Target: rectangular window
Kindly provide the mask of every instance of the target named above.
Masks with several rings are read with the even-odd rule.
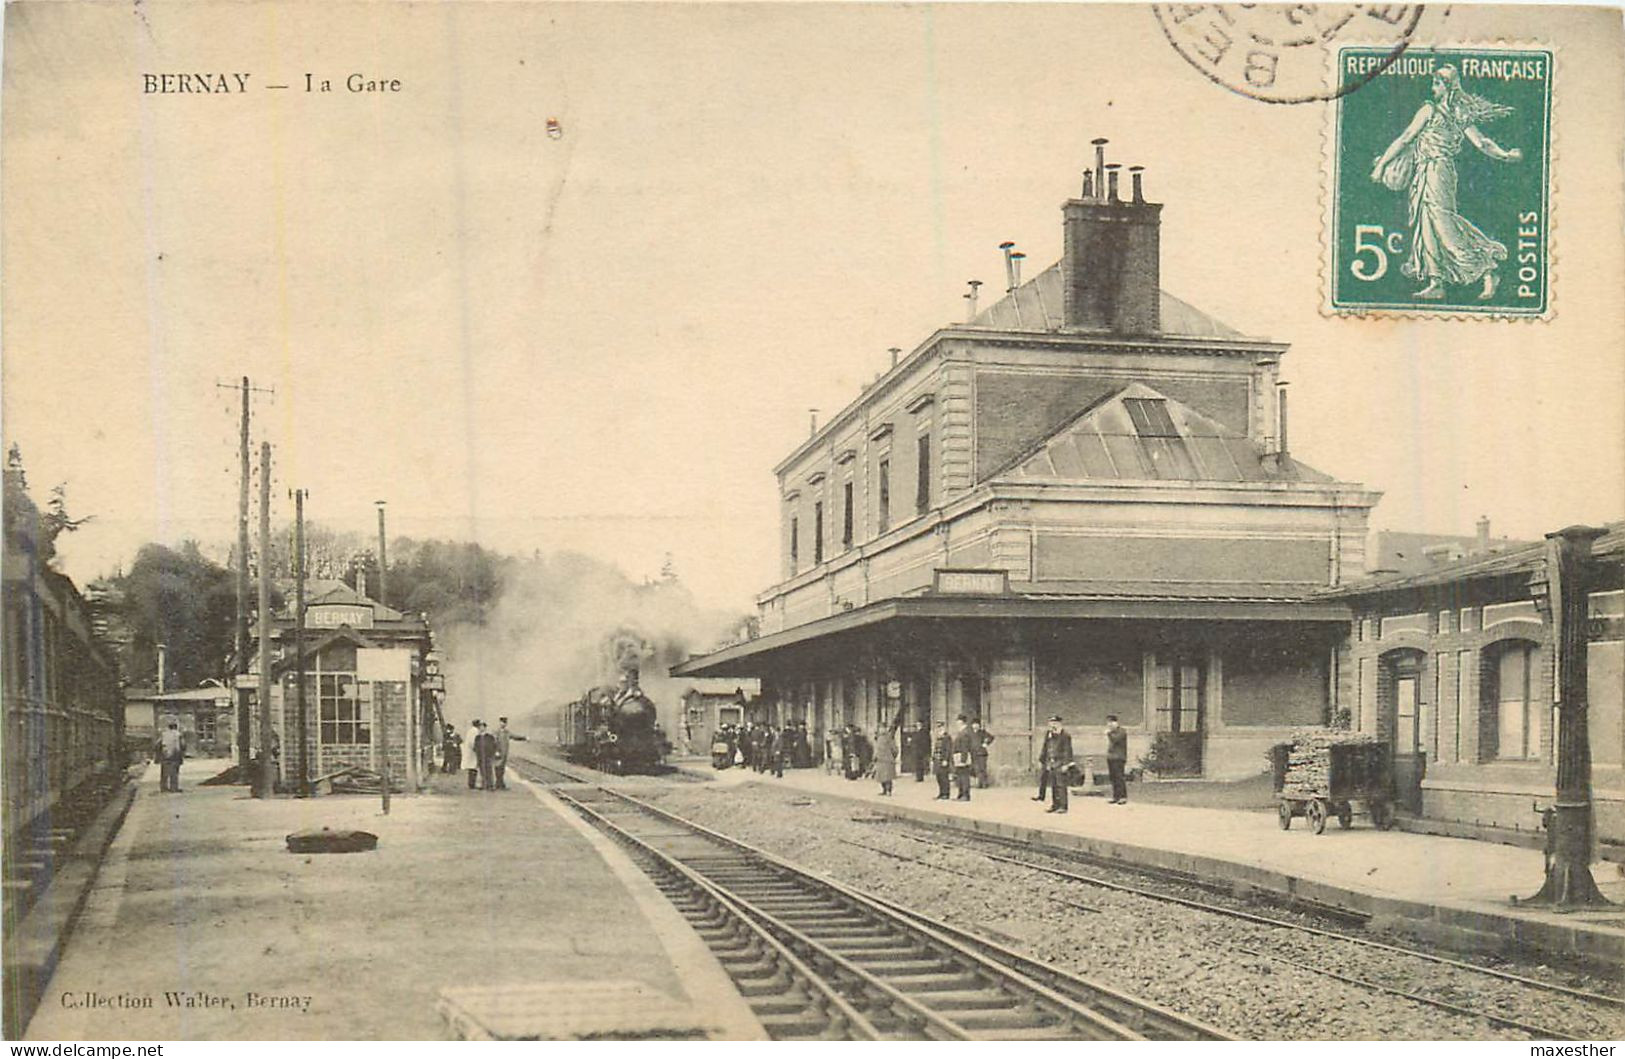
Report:
[[[370,723],[363,715],[358,697],[355,676],[348,673],[321,673],[318,684],[319,712],[322,743],[328,745],[370,745]]]
[[[789,563],[791,575],[796,572],[799,564],[799,526],[797,517],[792,517],[790,521]]]
[[[1157,666],[1157,706],[1160,716],[1159,730],[1174,732],[1193,732],[1203,730],[1205,666],[1193,659],[1179,659]]]
[[[1532,700],[1537,681],[1532,670],[1533,652],[1528,646],[1514,645],[1501,653],[1497,661],[1496,674],[1498,685],[1498,743],[1496,756],[1505,759],[1534,759],[1540,756],[1540,710]]]
[[[930,434],[925,434],[918,438],[917,481],[916,510],[920,514],[924,513],[930,508],[931,486],[931,459]]]
[[[843,548],[849,548],[853,545],[854,529],[854,511],[853,507],[854,485],[850,480],[843,485],[843,521],[842,542]]]
[[[890,514],[889,459],[884,459],[879,462],[878,471],[878,493],[877,524],[878,532],[885,533],[889,528]]]
[[[1472,651],[1462,651],[1457,653],[1457,660],[1455,668],[1455,682],[1454,711],[1455,723],[1453,760],[1458,763],[1463,760],[1462,752],[1463,710],[1467,675],[1471,664]]]
[[[824,504],[820,501],[814,504],[814,517],[815,521],[814,534],[814,565],[822,564],[824,560]]]

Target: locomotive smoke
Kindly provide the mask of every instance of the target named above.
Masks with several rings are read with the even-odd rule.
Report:
[[[593,687],[618,685],[624,669],[636,667],[643,692],[656,703],[661,723],[671,735],[677,720],[677,698],[687,683],[669,678],[668,667],[719,642],[741,616],[701,607],[675,578],[639,585],[609,564],[573,552],[514,563],[508,570],[484,625],[459,624],[435,631],[447,678],[446,716],[462,730],[476,716],[491,722],[505,714],[517,732],[551,743],[558,708]]]

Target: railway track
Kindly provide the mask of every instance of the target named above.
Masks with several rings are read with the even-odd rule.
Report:
[[[1031,849],[1019,843],[993,836],[978,835],[972,842],[943,842],[910,835],[911,840],[936,847],[973,851],[989,859],[1094,887],[1132,894],[1261,926],[1313,935],[1376,952],[1415,959],[1440,966],[1488,977],[1503,983],[1546,992],[1616,1011],[1625,1010],[1625,999],[1462,960],[1455,959],[1338,930],[1331,930],[1263,915],[1211,901],[1204,901],[1054,866],[1035,859]],[[1452,1011],[1463,1012],[1458,1006],[1409,991],[1398,991],[1381,983],[1355,980],[1359,984]],[[1540,1028],[1495,1014],[1479,1012],[1488,1021],[1533,1034],[1543,1033]],[[1076,861],[1092,865],[1097,862],[1064,850],[1043,850],[1042,857],[1061,862]],[[998,854],[977,848],[980,843],[1025,853],[1018,856]],[[1258,955],[1291,963],[1287,958],[1259,951]],[[1559,1034],[1550,1034],[1555,1039],[1571,1039]]]
[[[916,912],[865,895],[620,792],[598,786],[562,769],[527,762],[524,772],[549,785],[555,795],[626,848],[711,947],[773,1039],[1228,1040],[1215,1029],[1030,958]]]

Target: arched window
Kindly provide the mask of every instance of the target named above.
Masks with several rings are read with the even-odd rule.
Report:
[[[1537,760],[1542,757],[1541,736],[1542,697],[1540,693],[1540,653],[1537,645],[1529,641],[1513,640],[1496,645],[1487,651],[1484,672],[1484,729],[1481,736],[1484,757],[1500,760]]]

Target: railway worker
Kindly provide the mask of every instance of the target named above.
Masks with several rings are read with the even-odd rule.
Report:
[[[508,727],[508,717],[499,717],[499,726],[494,735],[496,742],[495,756],[493,760],[495,784],[496,789],[505,790],[505,770],[510,751],[511,740],[528,741],[528,737],[512,732]]]
[[[1126,804],[1127,798],[1125,776],[1127,756],[1127,731],[1120,726],[1117,715],[1108,715],[1106,729],[1107,741],[1107,753],[1106,757],[1112,792],[1111,804]]]
[[[465,765],[468,789],[476,789],[479,776],[479,770],[477,756],[477,742],[484,724],[478,719],[474,719],[464,739],[464,744],[468,750]]]
[[[497,751],[497,739],[487,724],[480,722],[478,734],[474,742],[474,752],[481,790],[492,791],[496,789],[494,769]]]
[[[1052,715],[1049,719],[1049,728],[1040,752],[1041,776],[1039,800],[1043,800],[1044,787],[1046,782],[1052,791],[1052,804],[1046,811],[1052,813],[1067,813],[1069,800],[1068,775],[1075,762],[1070,734],[1065,730],[1060,715]]]
[[[978,719],[971,722],[972,742],[972,757],[973,771],[979,788],[987,788],[989,784],[989,776],[988,765],[990,753],[989,748],[995,737],[984,728],[981,721]]]
[[[961,714],[956,720],[956,730],[952,741],[953,771],[957,800],[971,801],[971,780],[974,764],[974,752],[978,742],[970,728],[968,718]]]
[[[452,724],[448,723],[444,725],[442,774],[455,774],[461,767],[461,738]]]
[[[909,753],[909,762],[906,767],[915,774],[916,782],[923,782],[931,754],[930,735],[920,723],[916,722],[909,727],[912,733],[912,749]]]
[[[931,762],[938,788],[937,800],[947,800],[950,796],[950,779],[952,767],[953,745],[952,738],[948,732],[946,722],[940,721],[935,724],[935,730],[931,745]]]
[[[179,781],[179,770],[184,757],[184,740],[175,720],[170,720],[167,727],[159,734],[154,744],[154,759],[160,763],[160,792],[180,792]]]
[[[874,741],[875,757],[874,777],[880,783],[882,796],[891,796],[893,792],[893,784],[896,777],[897,751],[894,728],[884,727],[877,729]]]
[[[767,735],[768,742],[767,753],[772,774],[777,778],[783,778],[785,758],[787,753],[788,729],[772,728]]]

